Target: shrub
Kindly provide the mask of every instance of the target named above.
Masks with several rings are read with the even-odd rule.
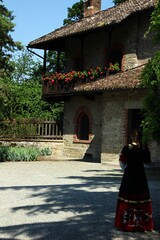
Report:
[[[45,149],[41,149],[41,151],[40,151],[42,156],[47,156],[52,154],[52,151],[48,148],[43,148]]]
[[[6,160],[8,156],[8,148],[3,146],[0,146],[0,161],[2,162],[6,161]]]
[[[52,152],[48,149],[50,148],[46,148],[39,150],[38,148],[34,147],[16,147],[0,146],[0,160],[1,162],[8,161],[35,161],[37,160],[39,156],[44,155],[50,155],[51,153]]]

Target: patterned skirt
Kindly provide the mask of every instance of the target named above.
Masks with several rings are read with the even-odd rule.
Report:
[[[118,198],[117,205],[115,220],[115,224],[116,228],[117,228],[124,231],[149,231],[153,230],[152,207],[152,203],[150,197],[147,180],[143,169],[142,168],[138,175],[134,172],[128,169],[127,168],[122,179],[122,183],[121,184]]]
[[[152,206],[151,201],[149,202],[134,202],[136,203],[130,202],[126,202],[126,201],[122,199],[118,199],[116,214],[115,222],[115,226],[119,229],[125,231],[149,231],[153,230],[152,211]]]

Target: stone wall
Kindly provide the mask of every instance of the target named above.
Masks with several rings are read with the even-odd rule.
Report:
[[[145,63],[154,55],[155,51],[159,50],[160,46],[159,46],[152,42],[152,36],[151,34],[146,37],[145,36],[146,31],[148,30],[150,15],[151,11],[147,12],[147,11],[142,14],[137,14],[133,15],[122,23],[109,31],[103,29],[93,33],[88,34],[80,38],[76,36],[70,39],[66,42],[66,71],[72,70],[74,66],[74,61],[75,57],[81,56],[83,59],[83,65],[84,69],[89,68],[93,68],[99,66],[106,66],[109,61],[109,56],[110,52],[109,49],[121,49],[123,57],[122,60],[122,69],[124,70],[132,68],[141,65]]]
[[[84,42],[84,54],[85,52],[84,58],[84,62],[83,60],[84,65],[84,69],[91,68],[95,68],[98,66],[105,67],[108,53],[106,47],[107,49],[108,37],[108,33],[104,31],[100,31],[102,32],[95,33],[91,33],[91,34],[86,36]]]
[[[97,162],[100,158],[101,148],[101,142],[102,114],[102,107],[103,109],[102,102],[102,96],[95,96],[95,100],[89,100],[84,97],[78,96],[80,97],[72,97],[70,101],[69,102],[65,102],[64,119],[64,137],[63,135],[64,143],[64,155],[68,157],[77,158],[84,158],[87,156],[97,160]],[[85,144],[81,142],[74,142],[74,123],[75,115],[78,109],[82,108],[85,107],[89,108],[92,116],[91,137],[91,143],[87,143]]]
[[[105,104],[104,103],[103,115],[102,126],[103,124],[102,139],[102,147],[101,162],[114,162],[118,160],[119,154],[122,148],[126,143],[126,135],[127,127],[125,111],[127,109],[138,109],[142,108],[142,92],[139,93],[135,91],[131,93],[129,90],[129,92],[125,91],[116,91],[118,92],[109,93],[105,92],[103,100]]]
[[[102,31],[97,34],[98,33],[90,33],[92,34],[85,36],[82,40],[82,38],[75,37],[70,39],[66,41],[66,72],[70,71],[74,69],[74,59],[83,55],[83,67],[84,69],[91,68],[97,68],[95,67],[99,66],[103,67],[106,66],[107,53],[106,49],[108,44],[107,45],[108,39],[108,34],[104,31]],[[82,50],[83,47],[83,52]]]
[[[81,159],[85,158],[87,156],[94,160],[98,162],[107,163],[118,164],[119,154],[122,148],[126,143],[126,136],[127,126],[126,121],[128,121],[126,118],[126,110],[131,109],[142,109],[142,99],[144,92],[138,91],[118,91],[115,92],[106,92],[101,96],[95,96],[94,100],[88,100],[83,97],[71,97],[70,101],[65,103],[64,126],[64,144],[63,155],[68,158]],[[87,106],[90,110],[92,115],[92,139],[91,143],[74,142],[74,116],[78,109],[83,106]],[[155,162],[159,160],[159,149],[155,143],[150,143],[149,145],[151,152],[152,161]]]
[[[142,109],[143,105],[142,101],[143,101],[144,92],[142,91],[125,92],[121,91],[123,92],[109,93],[105,92],[103,101],[104,101],[103,117],[102,124],[103,128],[102,129],[102,139],[101,162],[104,163],[118,163],[119,155],[122,148],[127,142],[127,135],[126,137],[127,129],[127,123],[128,119],[126,117],[126,110],[131,109]],[[151,154],[151,158],[153,163],[160,162],[160,145],[155,142],[149,142],[148,144]]]

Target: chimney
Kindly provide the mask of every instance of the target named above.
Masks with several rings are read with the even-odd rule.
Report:
[[[101,9],[101,0],[83,0],[84,4],[83,16],[86,17],[90,16],[95,13],[100,11]]]

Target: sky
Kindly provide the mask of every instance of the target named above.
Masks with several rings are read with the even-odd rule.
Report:
[[[11,34],[14,41],[20,41],[26,47],[29,43],[29,42],[34,40],[48,33],[53,31],[58,28],[63,26],[63,21],[67,16],[67,8],[71,6],[80,0],[3,0],[3,4],[8,10],[13,12],[13,16],[15,16],[14,21],[13,21],[16,25],[14,29],[16,30]],[[102,0],[102,10],[106,9],[110,7],[114,6],[113,1],[111,0]]]

